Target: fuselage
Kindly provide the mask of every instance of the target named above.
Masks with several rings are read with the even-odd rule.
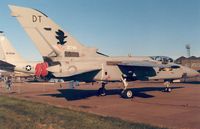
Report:
[[[138,56],[122,57],[107,57],[101,56],[103,57],[81,57],[75,58],[77,57],[60,58],[62,59],[56,58],[51,58],[55,61],[59,61],[61,66],[56,69],[55,68],[55,72],[60,72],[60,75],[62,79],[67,80],[90,81],[120,81],[122,77],[123,73],[118,64],[125,62],[138,61],[148,61],[157,63],[161,63],[163,62],[156,61],[151,58],[147,56],[143,57]],[[180,67],[174,68],[165,68],[161,69],[156,67],[143,68],[138,67],[132,68],[128,71],[126,71],[129,79],[129,81],[139,80],[164,79],[179,79],[183,77],[184,76],[190,77],[191,76],[195,76],[198,74],[196,71],[186,67],[179,65],[178,66]],[[77,72],[78,71],[86,71],[90,69],[100,69],[95,71],[78,75],[75,76],[65,77],[66,72],[67,73],[72,74]]]

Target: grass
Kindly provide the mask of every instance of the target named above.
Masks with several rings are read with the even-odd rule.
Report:
[[[12,98],[4,96],[0,96],[0,129],[161,129],[158,127],[156,127],[149,125],[139,123],[135,123],[129,122],[114,118],[108,117],[103,117],[92,114],[75,111],[69,109],[65,109],[52,106],[34,102],[29,102],[29,101]]]

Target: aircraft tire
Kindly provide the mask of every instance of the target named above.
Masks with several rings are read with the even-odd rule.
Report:
[[[130,90],[124,90],[123,92],[122,90],[121,97],[124,98],[128,99],[133,98],[133,92]]]
[[[171,88],[167,88],[167,92],[171,92],[172,89]]]
[[[106,96],[106,89],[104,88],[99,88],[98,92],[98,96]]]
[[[171,92],[173,90],[170,88],[165,88],[164,92]]]

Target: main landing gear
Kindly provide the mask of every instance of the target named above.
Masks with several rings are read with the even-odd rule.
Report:
[[[166,85],[166,89],[165,87],[164,92],[171,92],[172,90],[170,86],[170,84],[173,82],[169,80],[165,80],[167,81],[164,81],[164,85]]]
[[[98,96],[106,96],[106,92],[105,85],[108,83],[106,82],[102,82],[102,86],[103,87],[99,88],[98,92]]]
[[[131,90],[127,89],[128,84],[126,80],[127,79],[122,77],[121,79],[123,83],[124,87],[124,88],[121,93],[121,97],[124,98],[128,99],[133,98],[133,92]],[[100,87],[97,93],[99,93],[96,95],[101,96],[106,96],[106,92],[105,85],[108,83],[106,82],[102,82],[101,89]]]
[[[131,90],[127,89],[128,84],[126,80],[127,79],[122,77],[121,79],[123,83],[124,87],[124,88],[121,93],[121,97],[124,98],[128,99],[133,98],[133,92]]]

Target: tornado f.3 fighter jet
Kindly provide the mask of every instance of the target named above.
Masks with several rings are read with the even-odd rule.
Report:
[[[68,33],[66,32],[49,18],[47,15],[35,9],[10,5],[8,6],[11,10],[11,15],[17,18],[17,19],[29,36],[33,41],[43,57],[44,61],[48,64],[48,68],[45,69],[48,73],[47,77],[59,78],[67,81],[71,80],[89,82],[98,81],[102,82],[102,87],[98,91],[99,95],[106,95],[105,84],[108,82],[115,82],[119,81],[123,82],[124,87],[121,95],[125,98],[133,98],[133,93],[131,90],[127,89],[128,85],[127,81],[144,80],[159,79],[163,79],[167,82],[172,82],[185,76],[190,77],[198,75],[198,72],[186,67],[172,63],[168,63],[160,61],[157,61],[150,57],[112,57],[98,52],[96,48],[92,48],[86,47],[80,43]]]
[[[46,69],[46,63],[42,62],[34,61],[28,61],[21,57],[19,54],[11,44],[9,40],[8,40],[3,32],[1,32],[0,35],[0,69],[1,70],[12,72],[20,72],[32,75],[36,75],[45,76],[47,74],[45,69]]]

